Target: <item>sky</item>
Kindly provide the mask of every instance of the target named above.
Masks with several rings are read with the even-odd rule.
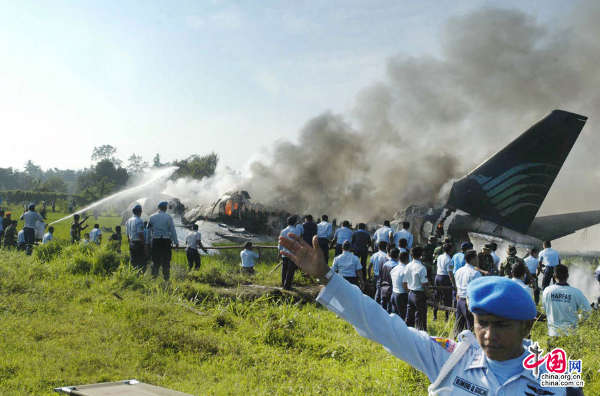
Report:
[[[52,167],[77,169],[90,166],[93,147],[107,144],[117,147],[117,156],[125,161],[134,152],[148,161],[158,152],[164,162],[184,158],[192,154],[219,153],[221,164],[242,170],[249,161],[269,151],[275,141],[295,140],[306,121],[327,110],[351,119],[357,93],[383,78],[388,60],[395,56],[438,56],[445,25],[449,19],[483,7],[517,8],[544,24],[554,24],[577,3],[560,1],[398,1],[177,1],[0,1],[0,128],[4,140],[0,167],[22,168],[29,158],[46,169]]]

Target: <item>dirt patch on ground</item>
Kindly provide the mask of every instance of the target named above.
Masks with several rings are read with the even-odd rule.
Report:
[[[235,287],[227,288],[219,288],[215,291],[222,297],[241,300],[254,300],[264,296],[275,299],[292,300],[293,302],[302,303],[314,302],[321,288],[321,285],[297,286],[290,290],[284,290],[283,288],[275,286],[268,286],[253,284],[247,284]]]

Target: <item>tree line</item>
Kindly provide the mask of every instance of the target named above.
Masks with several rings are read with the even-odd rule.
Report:
[[[189,177],[197,180],[214,175],[218,162],[218,157],[216,153],[205,155],[194,154],[185,159],[163,163],[158,153],[154,156],[151,164],[143,160],[142,156],[134,153],[130,156],[125,164],[116,156],[117,148],[110,145],[103,145],[94,148],[91,156],[92,164],[89,168],[75,170],[52,168],[45,170],[29,159],[26,163],[23,170],[16,169],[12,167],[0,168],[0,191],[14,191],[38,193],[54,193],[76,195],[87,202],[91,202],[116,192],[125,187],[132,177],[142,174],[149,169],[172,165],[178,167],[171,178]]]

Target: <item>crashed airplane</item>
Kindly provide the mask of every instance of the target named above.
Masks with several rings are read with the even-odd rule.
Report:
[[[447,203],[441,208],[428,208],[410,205],[402,214],[402,219],[411,222],[411,230],[418,243],[424,244],[430,235],[449,236],[455,241],[479,239],[486,241],[504,241],[522,248],[541,246],[543,241],[557,239],[584,228],[600,223],[600,210],[536,217],[538,211],[586,122],[587,117],[561,110],[556,109],[490,158],[453,184]]]

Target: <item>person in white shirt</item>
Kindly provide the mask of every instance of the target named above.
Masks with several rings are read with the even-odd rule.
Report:
[[[410,226],[410,222],[404,221],[400,230],[396,232],[390,231],[390,240],[392,240],[396,247],[399,248],[399,243],[400,239],[406,239],[407,243],[407,249],[411,250],[413,243],[413,237],[412,233],[408,230]]]
[[[572,333],[577,326],[579,319],[579,311],[582,311],[581,319],[585,319],[591,310],[590,303],[580,290],[574,287],[568,285],[567,281],[569,276],[568,269],[565,265],[559,265],[554,268],[554,272],[553,276],[556,283],[544,289],[542,299],[543,306],[547,317],[548,333],[551,337]]]
[[[452,292],[455,287],[453,273],[453,263],[451,254],[453,249],[452,244],[444,244],[443,249],[444,253],[438,256],[437,261],[437,270],[434,282],[435,288],[435,298],[436,306],[433,310],[433,314],[434,320],[437,320],[437,303],[448,307],[452,307]],[[449,318],[449,311],[445,311],[445,316],[446,322]]]
[[[84,246],[89,244],[90,242],[89,237],[90,239],[89,233],[84,233],[84,238],[81,242],[81,245],[85,245]]]
[[[542,290],[546,288],[550,283],[553,277],[553,273],[554,269],[557,265],[561,264],[559,253],[555,250],[551,248],[551,241],[545,241],[543,244],[544,248],[539,255],[539,264],[544,267],[544,274],[542,282]]]
[[[406,310],[408,302],[408,290],[404,289],[403,285],[405,281],[405,277],[406,267],[409,262],[409,254],[406,252],[402,252],[399,256],[399,263],[391,270],[390,274],[392,283],[391,312],[396,314],[404,320],[406,319]]]
[[[525,289],[528,292],[532,299],[534,299],[533,289],[525,282],[526,277],[528,270],[524,262],[519,261],[514,264],[511,270],[512,275],[512,279]]]
[[[100,245],[101,244],[102,234],[99,224],[94,224],[94,228],[90,231],[89,235],[90,239],[90,242]]]
[[[126,232],[129,244],[130,258],[131,265],[142,273],[145,273],[146,267],[145,235],[145,228],[143,220],[141,219],[142,209],[142,205],[136,204],[132,210],[133,216],[126,221]]]
[[[17,250],[25,250],[26,246],[25,232],[24,229],[22,229],[18,232],[17,237]]]
[[[195,269],[199,269],[201,265],[201,258],[198,249],[202,249],[206,253],[208,253],[207,249],[203,246],[201,239],[201,234],[198,230],[198,224],[193,224],[192,228],[192,232],[186,236],[186,255],[188,262],[189,270]]]
[[[415,327],[420,330],[427,330],[427,310],[425,289],[428,285],[427,270],[425,266],[421,263],[420,259],[422,255],[422,248],[416,245],[411,251],[413,259],[406,267],[405,280],[403,288],[409,290],[406,317],[406,325],[410,327]]]
[[[465,253],[465,258],[466,264],[460,268],[455,272],[454,277],[456,283],[457,305],[455,321],[455,329],[456,333],[460,333],[464,329],[472,330],[473,328],[474,320],[473,315],[467,304],[467,288],[469,283],[475,279],[482,276],[480,272],[475,268],[478,263],[478,256],[476,250],[470,250]]]
[[[539,264],[538,254],[539,252],[538,248],[534,247],[530,249],[529,254],[524,260],[527,270],[526,276],[525,283],[530,284],[533,289],[534,295],[534,300],[537,306],[539,301],[540,293],[540,289],[538,283],[538,276],[541,271]]]
[[[363,289],[364,281],[362,277],[363,272],[361,271],[362,267],[359,258],[351,252],[351,241],[345,241],[342,246],[343,252],[334,258],[332,268],[333,271],[341,275],[349,282]]]
[[[278,247],[279,254],[282,259],[282,273],[281,271],[282,288],[285,290],[290,290],[292,287],[292,283],[294,275],[296,269],[296,265],[286,256],[282,253],[287,251],[287,250],[279,244]],[[300,235],[296,234],[296,216],[291,216],[287,218],[287,227],[283,229],[280,233],[280,238],[285,237],[289,238],[290,233],[300,237]]]
[[[490,244],[490,250],[491,250],[490,254],[493,260],[494,269],[493,269],[492,273],[494,274],[498,274],[500,269],[500,264],[501,260],[499,256],[496,254],[497,246],[498,248],[497,243],[493,242],[491,243]]]
[[[255,261],[259,259],[259,254],[253,251],[253,243],[249,241],[245,243],[244,250],[240,251],[241,265],[242,271],[247,273],[251,275],[255,273],[254,267],[255,265]]]
[[[54,228],[55,227],[51,226],[48,228],[48,232],[43,236],[42,244],[46,244],[52,241],[53,240],[53,236]]]
[[[333,235],[332,224],[328,222],[328,217],[325,213],[322,217],[322,221],[317,224],[317,234],[319,245],[323,252],[326,261],[329,262],[329,247],[330,241]]]
[[[374,236],[373,241],[375,246],[379,246],[380,241],[381,242],[385,242],[386,244],[386,251],[387,251],[390,244],[390,232],[392,232],[392,228],[390,226],[390,222],[389,220],[385,220],[383,226],[376,230]]]

